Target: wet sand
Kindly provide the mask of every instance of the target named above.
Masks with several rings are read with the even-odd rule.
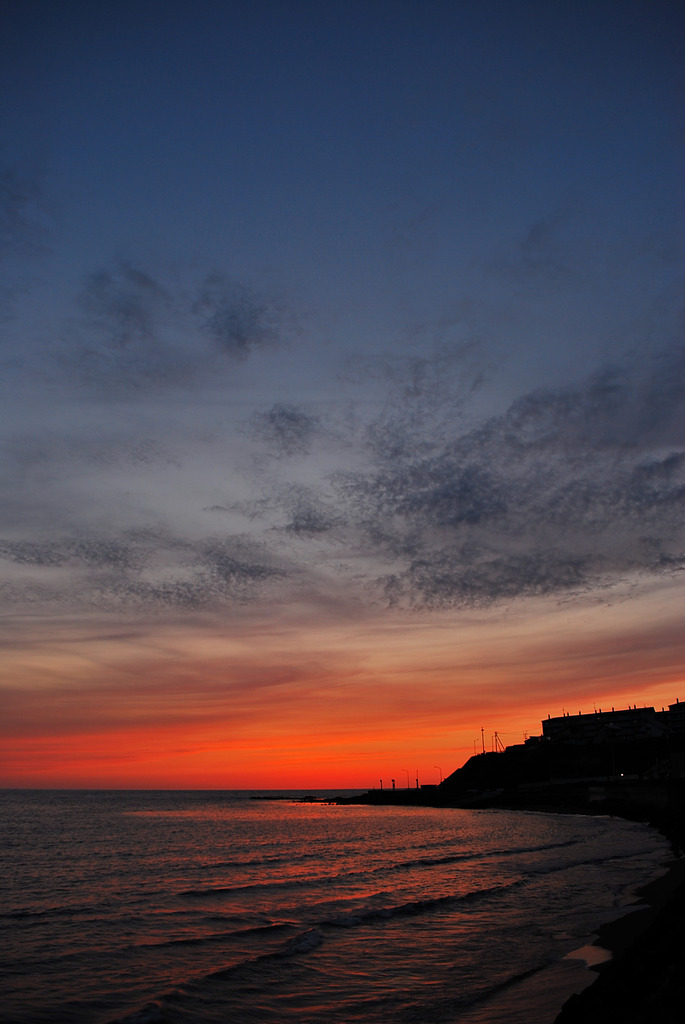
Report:
[[[573,993],[581,992],[593,980],[584,962],[577,959],[565,959],[547,967],[532,971],[526,976],[513,980],[488,999],[467,1010],[460,1010],[455,1018],[456,1024],[552,1024],[560,1006]]]

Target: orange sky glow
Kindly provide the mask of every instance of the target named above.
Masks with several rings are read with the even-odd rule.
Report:
[[[506,612],[371,619],[350,629],[312,623],[294,632],[245,623],[236,640],[188,628],[133,633],[127,643],[94,634],[86,645],[79,634],[77,658],[68,636],[36,643],[27,657],[25,645],[5,662],[14,682],[4,692],[13,727],[3,735],[0,785],[14,787],[240,789],[370,788],[395,779],[398,786],[439,782],[482,746],[492,749],[495,731],[506,746],[538,733],[544,716],[634,704],[661,707],[685,695],[682,671],[683,642],[674,588],[628,602],[552,605],[540,601],[511,606]]]

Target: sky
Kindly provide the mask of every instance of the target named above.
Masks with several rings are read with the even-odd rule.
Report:
[[[441,1],[437,0],[135,0],[5,0],[0,35],[0,786],[211,789],[366,787],[438,782],[479,749],[539,734],[543,717],[637,704],[660,707],[685,698],[685,346],[683,338],[684,18],[680,5],[652,0]]]

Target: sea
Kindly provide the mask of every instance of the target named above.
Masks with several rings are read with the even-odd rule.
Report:
[[[327,792],[13,791],[0,791],[0,1021],[4,1024],[206,1024],[382,1024],[551,1024],[567,996],[591,982],[592,939],[597,927],[634,907],[636,888],[661,874],[669,849],[661,836],[645,825],[616,818],[562,814],[332,803]]]

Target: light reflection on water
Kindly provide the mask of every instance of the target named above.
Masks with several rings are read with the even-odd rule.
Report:
[[[1,852],[4,996],[0,1021],[103,1023],[156,1002],[159,1020],[204,1022],[214,1020],[323,1022],[468,1020],[516,976],[541,969],[584,945],[599,922],[615,914],[628,889],[654,875],[666,854],[665,842],[641,825],[617,820],[495,811],[348,806],[254,800],[236,794],[112,793],[32,793],[2,793],[0,801],[7,840]]]

